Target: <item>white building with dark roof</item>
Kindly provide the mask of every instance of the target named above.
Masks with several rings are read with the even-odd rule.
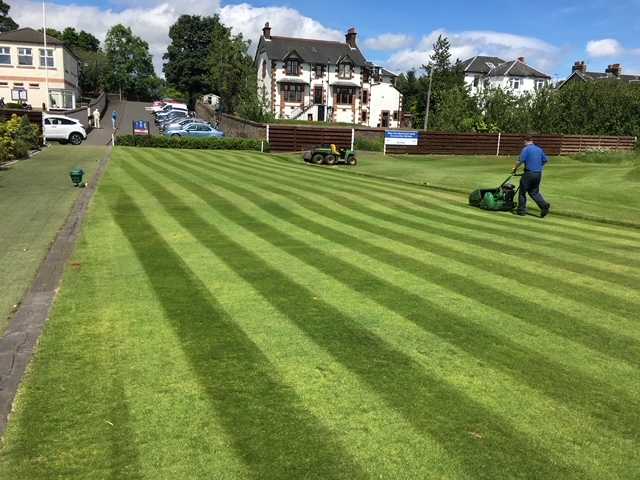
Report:
[[[499,57],[481,56],[476,56],[461,63],[465,76],[465,83],[470,86],[471,93],[475,94],[490,88],[501,88],[519,95],[526,93],[533,93],[549,85],[551,80],[550,76],[528,65],[523,57],[510,61],[505,61]]]
[[[47,35],[47,45],[45,50],[43,34],[31,28],[24,28],[0,34],[0,96],[6,103],[27,103],[38,109],[47,102],[50,110],[73,110],[80,95],[79,82],[80,67],[78,58],[58,39]]]
[[[277,118],[362,124],[372,127],[399,128],[402,108],[402,95],[394,86],[396,75],[381,67],[368,62],[358,47],[356,41],[357,34],[354,28],[349,29],[343,42],[272,36],[270,25],[266,23],[258,45],[254,62],[258,72],[258,93],[267,107]]]

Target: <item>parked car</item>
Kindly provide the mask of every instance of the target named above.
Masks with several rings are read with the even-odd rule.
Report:
[[[56,140],[64,142],[68,142],[74,145],[79,145],[86,139],[87,135],[84,127],[78,120],[62,115],[52,115],[44,114],[44,137],[48,140]]]
[[[187,105],[183,104],[178,104],[168,103],[170,104],[165,104],[163,107],[158,110],[153,112],[155,116],[168,113],[174,110],[179,110],[186,111],[188,110]]]
[[[189,136],[190,137],[213,137],[220,138],[224,137],[224,132],[217,130],[209,125],[200,123],[190,123],[181,127],[165,131],[164,135],[171,137]]]
[[[177,119],[169,123],[164,123],[160,128],[164,130],[177,129],[187,125],[191,123],[196,123],[209,124],[204,120],[196,118],[185,118],[183,119]]]
[[[187,105],[183,103],[179,102],[173,102],[159,101],[161,102],[156,102],[150,107],[146,107],[146,110],[150,111],[154,113],[166,112],[173,109],[182,109],[187,110]]]
[[[189,116],[189,112],[185,110],[172,110],[168,112],[156,115],[155,120],[158,124],[180,117],[183,118]]]

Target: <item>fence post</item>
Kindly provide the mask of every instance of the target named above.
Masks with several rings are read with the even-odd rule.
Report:
[[[115,136],[112,132],[111,138],[112,136],[112,146],[115,146],[116,144],[115,140]]]
[[[501,132],[498,133],[497,147],[496,156],[499,156],[500,152],[501,140]]]
[[[269,132],[270,134],[269,129],[270,125],[268,123],[266,126],[266,141],[269,142]]]
[[[355,149],[354,148],[354,144],[355,130],[356,129],[352,128],[351,137],[351,150]]]
[[[261,141],[261,153],[264,153],[264,141]]]

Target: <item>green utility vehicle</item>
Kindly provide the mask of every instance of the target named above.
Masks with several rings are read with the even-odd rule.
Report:
[[[337,163],[345,163],[354,167],[357,163],[356,153],[355,150],[337,147],[334,143],[330,145],[323,145],[315,147],[310,150],[304,152],[303,156],[304,162],[320,165],[320,164],[333,165]]]

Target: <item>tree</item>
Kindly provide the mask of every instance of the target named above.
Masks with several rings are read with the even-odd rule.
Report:
[[[236,112],[243,106],[244,111],[255,111],[259,105],[257,90],[256,74],[252,59],[248,54],[249,42],[244,40],[242,35],[231,35],[231,29],[225,26],[219,21],[219,16],[214,16],[212,39],[209,54],[209,63],[210,85],[211,91],[220,96],[223,110],[229,112]]]
[[[95,52],[99,51],[100,42],[95,36],[83,30],[78,32],[72,27],[66,27],[59,38],[65,43],[65,45],[73,50],[78,49]]]
[[[182,92],[186,93],[189,104],[193,106],[198,95],[207,93],[210,87],[209,68],[207,62],[202,60],[207,58],[210,50],[214,31],[216,31],[216,25],[219,21],[218,17],[204,17],[193,15],[183,15],[170,27],[169,34],[171,42],[163,58],[164,62],[163,69],[167,83]]]
[[[115,92],[121,91],[125,96],[140,99],[148,99],[156,97],[161,86],[161,82],[155,75],[148,44],[139,37],[135,36],[130,28],[119,24],[112,27],[106,35],[104,51],[107,69],[105,73],[105,87],[109,90]]]
[[[6,32],[18,29],[18,25],[8,14],[11,7],[2,0],[0,0],[0,33]]]

